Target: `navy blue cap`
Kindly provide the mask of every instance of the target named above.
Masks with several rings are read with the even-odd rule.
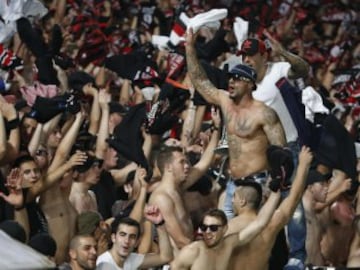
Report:
[[[230,70],[229,74],[236,74],[247,78],[251,80],[255,84],[257,76],[256,71],[252,68],[246,65],[240,64],[238,65],[237,65]]]

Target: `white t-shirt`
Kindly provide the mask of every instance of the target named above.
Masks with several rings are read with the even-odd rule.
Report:
[[[268,67],[265,75],[262,81],[257,84],[257,89],[253,91],[253,95],[254,99],[261,101],[276,111],[279,117],[284,129],[287,142],[291,142],[296,141],[298,137],[298,133],[294,123],[283,99],[279,89],[277,88],[276,83],[279,79],[285,77],[287,78],[288,72],[291,66],[288,62],[278,62],[274,63],[268,63]]]
[[[97,268],[95,269],[100,270],[136,270],[142,263],[144,259],[144,255],[142,254],[134,253],[130,253],[125,262],[123,268],[119,267],[114,260],[109,251],[107,251],[99,256],[96,262]]]

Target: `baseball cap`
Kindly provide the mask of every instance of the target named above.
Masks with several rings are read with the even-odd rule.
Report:
[[[256,71],[252,68],[249,66],[241,64],[234,66],[229,72],[230,77],[231,76],[236,75],[244,77],[249,79],[255,84],[257,76]]]
[[[308,176],[306,182],[306,186],[311,185],[318,182],[323,182],[327,181],[331,178],[331,174],[322,174],[316,170],[313,169],[308,172]]]
[[[238,52],[237,55],[250,55],[250,56],[254,55],[259,52],[262,53],[266,52],[267,51],[265,43],[261,40],[253,38],[249,38],[242,42],[241,48]]]
[[[92,234],[99,225],[99,224],[102,219],[100,215],[96,212],[91,211],[87,211],[78,215],[77,218],[76,222],[77,230],[78,234]]]

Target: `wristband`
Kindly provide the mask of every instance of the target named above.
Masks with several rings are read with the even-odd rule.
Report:
[[[20,123],[19,118],[15,118],[15,119],[8,121],[6,125],[7,129],[10,130],[16,129],[19,125]]]
[[[153,224],[156,226],[154,227],[158,227],[161,226],[165,224],[165,220],[163,219],[162,221],[157,224]]]

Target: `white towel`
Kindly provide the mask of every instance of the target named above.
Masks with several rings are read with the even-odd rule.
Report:
[[[309,86],[302,90],[302,102],[305,106],[305,115],[306,119],[307,119],[313,123],[314,121],[314,117],[315,113],[324,113],[328,114],[329,110],[323,105],[323,102],[321,96],[317,93],[313,87]]]
[[[243,41],[247,39],[248,35],[248,31],[249,23],[250,22],[246,21],[240,17],[236,17],[233,26],[233,28],[236,40],[237,40],[237,47],[240,51]]]
[[[206,26],[212,28],[218,29],[220,27],[220,23],[219,21],[227,17],[228,12],[227,9],[212,9],[210,11],[198,14],[194,17],[190,19],[188,24],[187,25],[187,29],[192,28],[194,33],[196,33],[201,27]]]

